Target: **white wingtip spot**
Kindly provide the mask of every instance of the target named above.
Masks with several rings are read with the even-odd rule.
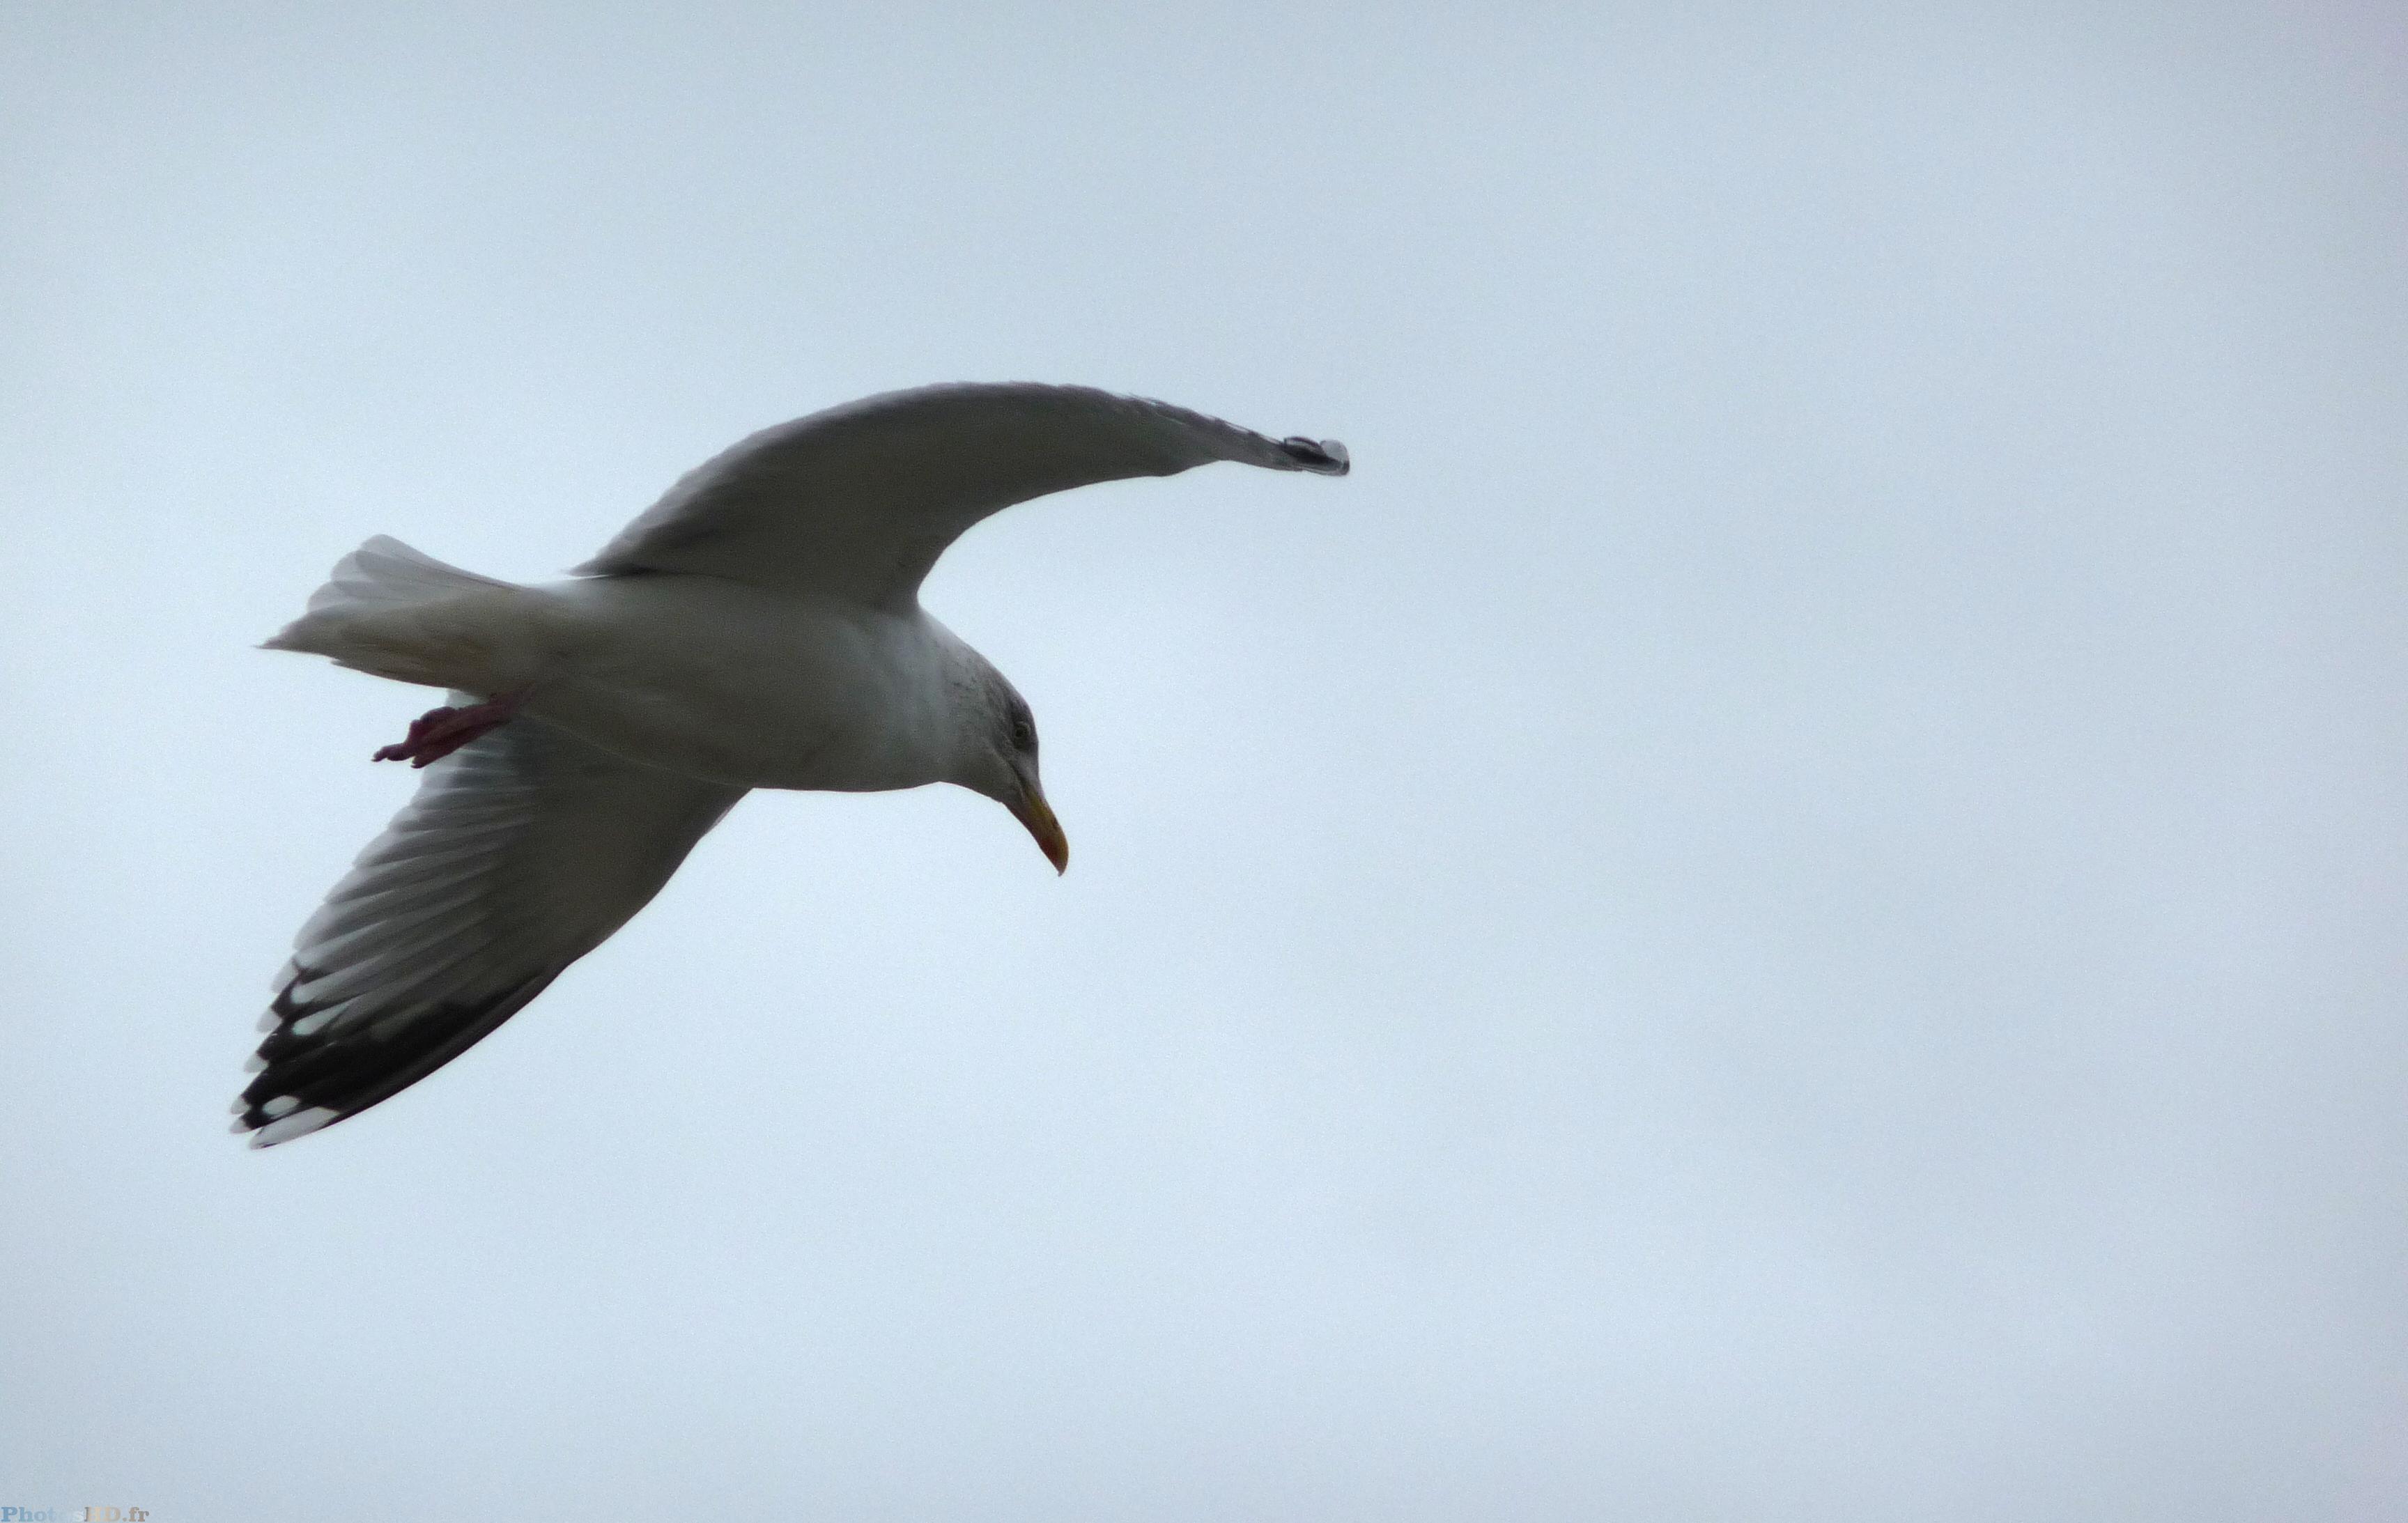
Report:
[[[256,1030],[261,1033],[274,1032],[281,1022],[279,1016],[272,1009],[261,1016],[255,1027]]]
[[[265,1059],[255,1053],[245,1060],[242,1070],[247,1073],[256,1073],[264,1071],[267,1065]]]
[[[269,1099],[261,1107],[262,1113],[272,1119],[282,1117],[295,1110],[300,1104],[297,1096],[284,1095]]]
[[[339,1113],[325,1107],[311,1107],[282,1117],[259,1129],[252,1138],[251,1146],[257,1148],[271,1146],[315,1131],[340,1118]]]
[[[1316,440],[1300,437],[1294,437],[1279,441],[1300,469],[1333,476],[1343,476],[1351,472],[1351,456],[1343,443],[1333,439]]]

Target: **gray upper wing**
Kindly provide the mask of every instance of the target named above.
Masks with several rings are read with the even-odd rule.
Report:
[[[420,789],[300,931],[264,1027],[254,1079],[237,1102],[235,1127],[266,1146],[339,1121],[412,1085],[492,1031],[645,905],[744,790],[638,767],[531,718],[520,717],[427,769]]]
[[[1341,476],[1350,468],[1345,449],[1333,441],[1270,438],[1168,404],[1083,388],[1026,383],[961,383],[891,393],[847,404],[759,432],[692,471],[577,572],[596,575],[661,571],[713,574],[782,591],[816,591],[882,606],[908,603],[943,550],[975,523],[1009,505],[1076,486],[1133,477],[1169,475],[1216,460]]]

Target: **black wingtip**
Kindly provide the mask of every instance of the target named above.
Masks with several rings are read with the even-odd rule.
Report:
[[[1331,476],[1345,476],[1351,471],[1351,458],[1344,445],[1337,440],[1315,440],[1299,437],[1282,439],[1279,444],[1300,469]]]
[[[312,1027],[306,1036],[295,1027],[326,1006],[297,999],[294,990],[325,976],[319,970],[296,966],[267,1013],[275,1025],[258,1046],[259,1070],[235,1104],[234,1132],[251,1132],[253,1147],[272,1146],[346,1119],[408,1087],[480,1040],[548,986],[561,968],[549,968],[474,999],[438,1000],[408,1005],[405,1022],[380,1036],[371,1025]]]

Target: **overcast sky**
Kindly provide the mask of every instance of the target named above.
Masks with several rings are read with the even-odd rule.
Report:
[[[2385,1520],[2408,1497],[2408,19],[2392,4],[1912,7],[286,6],[19,3],[0,8],[0,1504],[143,1507],[152,1519],[768,1516],[825,1520]],[[291,934],[414,782],[366,761],[430,696],[254,647],[372,532],[494,575],[542,579],[586,556],[683,469],[755,426],[899,384],[1018,378],[1096,383],[1353,448],[1345,481],[1215,468],[1055,497],[989,520],[939,566],[924,599],[1032,700],[1076,864],[1059,882],[1004,811],[960,791],[750,798],[633,925],[465,1058],[352,1122],[263,1154],[223,1129]]]

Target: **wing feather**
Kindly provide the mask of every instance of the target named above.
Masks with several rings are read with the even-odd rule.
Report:
[[[236,1104],[236,1128],[265,1146],[328,1126],[395,1094],[480,1040],[642,908],[743,790],[634,766],[532,718],[521,717],[428,769],[419,792],[303,927],[269,1011],[252,1080]]]
[[[890,392],[760,431],[692,471],[577,572],[587,575],[681,572],[718,575],[781,591],[823,593],[882,606],[908,604],[942,551],[975,523],[1009,505],[1077,486],[1134,477],[1171,475],[1211,461],[1234,461],[1274,469],[1343,475],[1350,467],[1345,450],[1333,441],[1278,440],[1184,409],[1082,387],[961,383]]]

